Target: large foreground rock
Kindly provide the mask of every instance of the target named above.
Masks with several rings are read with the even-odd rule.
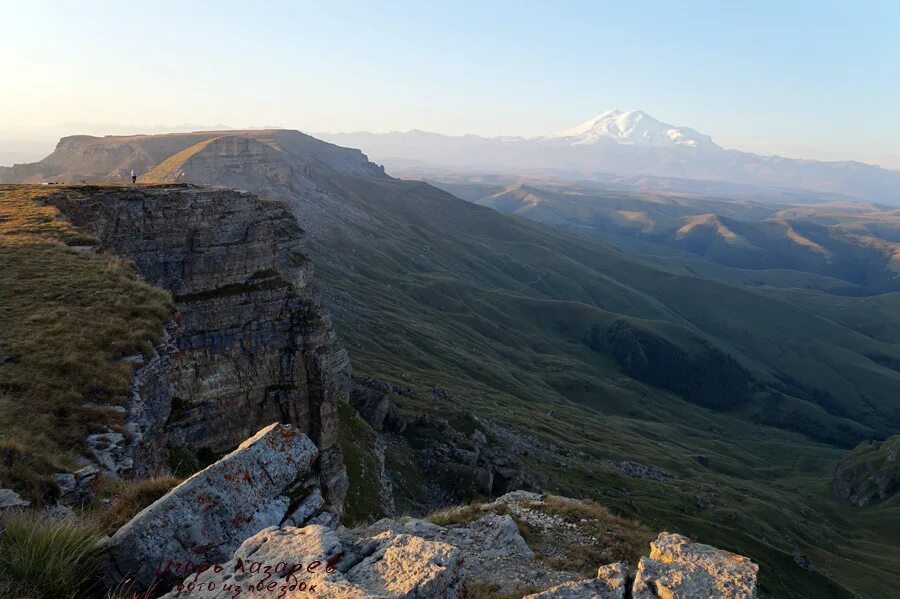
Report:
[[[110,582],[117,582],[130,575],[141,586],[148,587],[153,584],[158,567],[165,569],[166,563],[210,563],[226,561],[244,540],[265,528],[279,524],[301,511],[306,519],[321,506],[321,497],[313,467],[319,453],[312,440],[290,425],[272,424],[241,444],[235,451],[182,483],[144,510],[114,534],[108,544],[109,562],[106,575]],[[164,589],[183,577],[167,571],[159,584]]]
[[[661,533],[651,545],[651,555],[640,559],[632,591],[632,599],[649,599],[668,598],[675,599],[710,598],[733,599],[755,599],[757,595],[757,584],[758,566],[746,557],[699,543],[691,543],[687,538],[677,534]]]
[[[227,563],[187,578],[163,598],[224,599],[236,596],[255,598],[271,597],[294,598],[315,596],[324,599],[461,599],[466,596],[463,562],[458,549],[448,544],[426,540],[420,537],[388,531],[373,535],[356,535],[346,530],[338,532],[319,525],[312,525],[302,528],[267,528],[245,541]]]

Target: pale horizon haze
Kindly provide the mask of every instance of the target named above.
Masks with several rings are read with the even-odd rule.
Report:
[[[1,3],[0,69],[0,165],[49,153],[59,135],[162,131],[183,126],[284,127],[310,132],[425,130],[448,134],[539,136],[568,128],[611,108],[643,110],[666,123],[695,128],[722,146],[759,153],[828,160],[858,160],[900,170],[900,4],[889,2],[832,3],[720,2],[663,3],[559,2],[391,2],[175,3],[5,1]]]

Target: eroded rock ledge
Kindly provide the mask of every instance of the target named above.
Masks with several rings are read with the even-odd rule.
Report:
[[[146,281],[170,291],[176,302],[176,318],[167,326],[166,339],[149,361],[140,355],[130,358],[136,368],[133,397],[127,413],[125,435],[112,433],[94,440],[97,466],[114,475],[140,477],[166,469],[168,464],[184,463],[189,470],[204,466],[271,422],[292,423],[312,439],[319,451],[317,469],[323,481],[325,500],[338,513],[346,492],[346,474],[338,444],[338,400],[349,395],[349,358],[337,339],[312,281],[310,264],[301,250],[302,232],[293,216],[279,203],[267,201],[247,192],[180,185],[141,187],[81,187],[64,189],[48,198],[72,223],[97,237],[105,249],[133,260]]]

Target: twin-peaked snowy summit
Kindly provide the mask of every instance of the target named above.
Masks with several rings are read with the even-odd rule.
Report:
[[[687,127],[677,127],[660,121],[641,110],[622,111],[615,109],[605,112],[575,127],[552,134],[547,139],[567,140],[574,145],[587,145],[610,142],[627,145],[644,146],[681,146],[695,148],[716,147],[711,138]]]

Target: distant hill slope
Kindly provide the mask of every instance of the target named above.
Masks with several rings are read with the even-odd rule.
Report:
[[[433,183],[452,192],[460,188],[470,201],[510,214],[514,214],[602,240],[626,250],[671,263],[683,264],[701,276],[784,286],[779,272],[797,271],[788,286],[817,288],[840,294],[869,294],[900,291],[900,212],[880,206],[860,203],[830,203],[813,206],[796,206],[661,193],[604,191],[550,181],[522,183],[498,190],[497,186],[466,183],[458,177]],[[733,270],[714,269],[699,263],[697,259]]]
[[[173,152],[145,170],[144,179],[236,186],[287,202],[308,234],[308,246],[338,331],[350,351],[355,371],[421,390],[429,402],[398,394],[398,407],[408,413],[452,417],[472,413],[531,434],[560,448],[558,465],[530,462],[528,466],[551,487],[575,495],[601,497],[612,506],[751,556],[763,565],[763,588],[778,596],[849,596],[839,584],[866,594],[898,580],[890,567],[895,554],[872,523],[843,521],[828,501],[827,483],[842,450],[865,438],[886,436],[900,429],[900,373],[890,366],[900,359],[900,325],[889,314],[900,313],[900,297],[839,298],[813,293],[802,297],[772,289],[754,291],[691,276],[682,269],[656,265],[587,238],[468,203],[427,184],[390,178],[359,154],[289,130],[185,136],[172,146]],[[422,488],[435,482],[415,456],[418,428],[405,433],[410,445],[392,445],[388,456],[399,461],[398,504],[422,506]],[[102,157],[125,151],[142,156],[155,141],[108,138]],[[608,464],[625,460],[666,469],[666,478],[631,476]],[[874,538],[870,552],[834,545],[831,529]],[[812,555],[817,571],[799,569],[791,557],[798,551]],[[113,159],[90,167],[114,179],[121,164]]]

